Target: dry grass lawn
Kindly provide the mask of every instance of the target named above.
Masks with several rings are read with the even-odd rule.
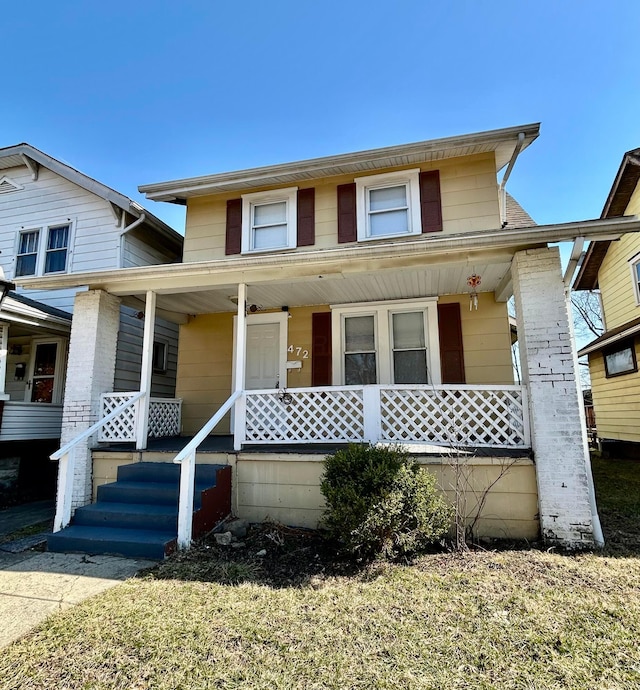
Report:
[[[640,689],[640,463],[595,461],[594,466],[603,520],[610,544],[603,553],[565,554],[530,548],[455,554],[428,554],[412,564],[374,565],[356,572],[331,564],[318,541],[281,532],[279,546],[272,540],[268,559],[258,558],[250,541],[244,558],[222,557],[212,545],[167,563],[73,609],[50,618],[41,628],[7,649],[0,660],[0,686],[3,690],[35,688],[108,689],[246,688],[263,689],[433,688],[594,689]]]

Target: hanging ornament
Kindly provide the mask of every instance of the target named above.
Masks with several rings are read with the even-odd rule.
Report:
[[[475,308],[477,311],[478,307],[478,296],[477,289],[481,282],[481,276],[474,273],[467,278],[467,283],[470,288],[470,305],[469,307],[470,311]]]

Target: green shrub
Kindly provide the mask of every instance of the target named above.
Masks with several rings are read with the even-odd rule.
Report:
[[[346,449],[340,450],[325,459],[321,491],[325,498],[327,507],[323,522],[331,536],[339,541],[349,553],[361,558],[380,556],[391,558],[410,555],[443,538],[451,523],[452,509],[438,492],[434,475],[424,470],[401,449],[371,446],[364,444],[350,444]]]

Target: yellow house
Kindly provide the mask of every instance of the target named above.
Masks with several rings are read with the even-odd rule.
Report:
[[[539,124],[528,125],[142,186],[148,199],[187,205],[183,263],[22,281],[23,287],[66,287],[75,281],[91,288],[77,297],[70,350],[67,394],[56,529],[67,526],[75,509],[112,491],[117,466],[154,460],[152,472],[169,475],[156,461],[176,462],[182,469],[178,545],[190,543],[195,471],[208,463],[232,469],[230,509],[247,520],[275,519],[291,525],[316,526],[324,509],[319,487],[323,457],[329,449],[350,442],[402,444],[439,477],[442,490],[452,493],[452,472],[462,464],[467,474],[469,519],[476,517],[477,536],[547,539],[551,543],[584,546],[602,542],[593,495],[574,360],[566,287],[555,242],[618,237],[640,229],[635,219],[596,220],[538,227],[505,191],[518,156],[538,137]],[[113,391],[114,310],[122,302],[139,309],[151,334],[156,315],[180,324],[176,398],[149,412],[148,378],[154,355],[151,335],[145,340],[140,391]],[[514,382],[507,301],[515,295],[523,382]],[[81,530],[73,524],[62,532],[77,536],[73,548],[81,548]],[[481,515],[472,515],[485,491],[489,492]],[[183,434],[179,439],[148,440],[150,436]],[[96,431],[109,448],[89,441]]]
[[[640,374],[637,369],[640,355],[640,235],[628,234],[615,241],[597,241],[591,243],[574,285],[575,290],[600,290],[605,333],[582,349],[579,354],[588,356],[598,437],[604,448],[615,455],[630,454],[640,458]],[[625,153],[602,213],[602,218],[640,215],[640,148]]]

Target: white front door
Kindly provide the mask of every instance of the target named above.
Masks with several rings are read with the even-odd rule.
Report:
[[[278,388],[282,385],[280,381],[280,323],[247,323],[246,354],[246,366],[245,389],[249,390],[268,389]]]

